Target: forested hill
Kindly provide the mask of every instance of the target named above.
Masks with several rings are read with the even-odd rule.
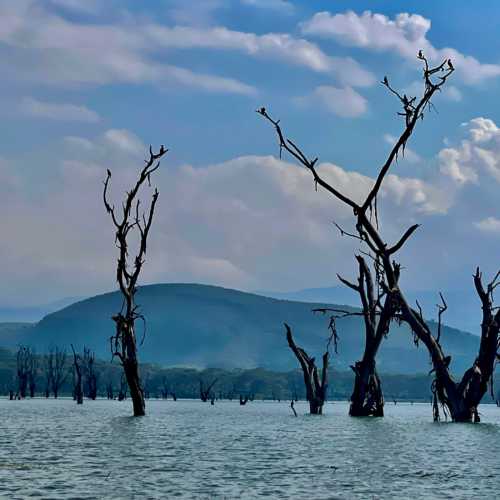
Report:
[[[318,356],[323,352],[327,336],[328,316],[312,314],[311,309],[324,305],[281,300],[214,286],[191,284],[159,284],[141,287],[136,298],[147,321],[144,343],[140,349],[141,360],[166,365],[178,365],[202,367],[240,368],[261,367],[277,370],[295,368],[296,361],[286,345],[283,322],[287,322],[293,329],[297,342]],[[0,346],[13,347],[22,342],[33,346],[42,353],[50,344],[68,347],[72,343],[81,348],[84,344],[95,350],[98,358],[109,358],[109,338],[113,332],[114,324],[110,317],[120,309],[121,301],[119,293],[110,293],[83,300],[47,316],[34,326],[16,325],[0,328]],[[388,338],[383,344],[378,359],[379,371],[387,373],[422,373],[430,370],[428,355],[423,345],[417,349],[407,328],[394,325]],[[344,371],[361,355],[364,341],[363,323],[360,317],[350,317],[338,321],[339,353],[333,356],[333,368]],[[452,357],[453,371],[461,372],[470,365],[477,351],[478,338],[468,333],[445,327],[442,336],[443,347]],[[142,338],[143,324],[138,320],[138,338]]]

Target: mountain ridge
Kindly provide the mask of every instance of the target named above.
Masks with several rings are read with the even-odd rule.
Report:
[[[140,349],[141,361],[166,365],[232,368],[247,368],[260,367],[278,370],[294,368],[297,363],[286,345],[283,322],[290,323],[297,341],[313,355],[319,356],[324,350],[327,337],[328,317],[310,312],[315,307],[335,306],[350,310],[357,310],[351,306],[277,299],[223,287],[190,283],[180,284],[163,283],[142,286],[138,291],[137,301],[147,319],[145,343]],[[105,359],[110,356],[109,341],[115,327],[110,317],[120,309],[121,299],[118,292],[109,292],[81,300],[45,317],[30,328],[24,328],[19,336],[5,336],[0,328],[0,344],[12,348],[20,342],[32,345],[41,353],[51,344],[69,347],[70,342],[81,347],[85,344],[96,351],[97,356]],[[411,334],[405,326],[394,325],[386,341],[382,345],[379,358],[379,370],[389,373],[424,373],[431,369],[425,348],[415,349]],[[349,317],[337,321],[340,339],[338,355],[332,354],[332,366],[339,370],[345,370],[361,356],[364,345],[364,328],[360,317]],[[452,357],[453,368],[461,372],[472,363],[477,351],[478,338],[469,333],[447,327],[443,327],[443,347]],[[138,339],[142,338],[142,324],[138,322]]]

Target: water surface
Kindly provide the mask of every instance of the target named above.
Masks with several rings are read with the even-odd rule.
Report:
[[[500,439],[500,409],[491,405],[481,406],[483,424],[433,424],[430,404],[387,404],[384,419],[355,419],[347,417],[347,403],[328,403],[324,417],[308,416],[305,403],[296,403],[299,418],[294,418],[287,403],[253,401],[242,407],[237,402],[217,402],[215,406],[197,401],[147,401],[147,417],[132,419],[130,401],[87,401],[78,408],[72,400],[33,400],[19,401],[0,400],[0,497],[15,498],[218,498],[404,499],[437,498],[441,499],[498,498],[500,494],[500,459],[497,452]]]

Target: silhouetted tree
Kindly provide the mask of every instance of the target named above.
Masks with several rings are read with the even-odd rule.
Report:
[[[200,393],[200,397],[201,401],[206,402],[207,402],[210,398],[211,402],[214,397],[212,394],[212,389],[216,383],[218,379],[217,378],[207,385],[204,381],[200,379],[199,381]]]
[[[407,323],[414,334],[416,343],[420,341],[427,347],[434,367],[435,380],[433,385],[434,399],[434,418],[439,419],[438,401],[454,421],[479,421],[477,407],[482,397],[486,392],[498,354],[498,340],[500,325],[500,311],[493,306],[493,291],[498,283],[498,275],[484,288],[479,268],[474,276],[474,284],[481,301],[483,310],[483,319],[479,354],[473,365],[464,375],[459,383],[455,382],[450,372],[451,356],[445,356],[440,343],[440,330],[435,338],[420,312],[410,307],[399,285],[400,265],[394,260],[394,256],[405,244],[418,227],[417,223],[408,228],[398,241],[392,245],[388,244],[380,234],[378,222],[377,199],[382,184],[399,153],[404,153],[407,142],[412,134],[417,123],[423,119],[424,115],[432,106],[431,100],[434,94],[440,91],[454,70],[451,60],[446,60],[438,66],[430,67],[426,58],[420,50],[418,57],[423,63],[424,90],[420,98],[402,95],[391,86],[386,76],[381,83],[400,100],[403,110],[398,114],[404,118],[405,128],[391,150],[387,159],[380,169],[374,184],[362,204],[356,202],[322,177],[316,167],[317,159],[309,159],[292,140],[285,138],[278,121],[271,118],[264,107],[257,111],[274,126],[279,139],[280,151],[285,150],[310,171],[316,185],[320,186],[340,201],[352,209],[356,222],[356,237],[368,246],[369,251],[380,263],[383,270],[383,278],[380,285],[393,302],[394,317]]]
[[[59,391],[67,376],[66,363],[67,355],[65,350],[56,346],[55,348],[50,347],[47,359],[49,373],[48,377],[50,381],[54,398],[58,398]]]
[[[383,417],[384,400],[380,379],[376,369],[376,356],[383,338],[387,336],[391,322],[396,312],[396,300],[393,293],[382,290],[383,272],[378,257],[374,261],[376,276],[375,283],[371,272],[365,260],[361,255],[357,255],[359,270],[357,284],[351,282],[338,275],[341,282],[358,293],[360,297],[362,308],[362,312],[343,311],[336,309],[316,309],[322,312],[333,311],[338,317],[357,316],[363,316],[365,331],[365,347],[362,359],[356,362],[351,368],[355,375],[354,385],[349,412],[350,416],[372,416]]]
[[[112,220],[115,230],[115,239],[119,252],[117,267],[117,279],[124,302],[121,311],[112,318],[116,326],[116,333],[110,338],[112,355],[118,357],[123,367],[133,403],[133,416],[141,416],[145,414],[145,401],[139,373],[135,324],[136,320],[145,318],[138,312],[138,307],[135,301],[135,296],[137,289],[137,283],[145,258],[148,237],[158,196],[158,190],[154,191],[147,215],[140,212],[139,190],[146,181],[150,183],[151,174],[157,170],[160,164],[159,160],[167,151],[162,144],[158,153],[153,153],[151,146],[149,156],[139,175],[137,182],[127,194],[122,206],[122,214],[118,215],[114,206],[108,200],[108,191],[111,173],[108,169],[104,187],[103,198],[105,207]],[[139,238],[139,247],[137,253],[130,263],[129,237],[133,234]]]
[[[82,368],[84,385],[84,389],[83,391],[85,396],[90,399],[95,400],[97,396],[97,389],[98,373],[95,368],[95,353],[88,348],[84,347],[84,351],[82,363]]]
[[[74,381],[74,398],[77,402],[77,404],[83,404],[83,395],[82,372],[82,360],[80,355],[76,353],[76,352],[72,343],[71,346],[73,353],[73,359]]]
[[[30,375],[30,371],[32,367],[32,360],[33,354],[30,348],[26,346],[20,345],[16,356],[17,368],[18,394],[19,399],[25,399],[28,387],[28,382]]]
[[[285,322],[286,338],[289,346],[299,362],[303,372],[304,381],[306,389],[306,396],[310,406],[310,414],[322,414],[323,408],[326,398],[328,383],[329,345],[330,341],[328,342],[326,351],[323,355],[322,360],[323,364],[321,372],[321,378],[315,363],[315,358],[311,358],[304,350],[296,345],[294,341],[291,329]],[[334,329],[331,334],[335,336],[330,338],[336,338],[336,334]]]

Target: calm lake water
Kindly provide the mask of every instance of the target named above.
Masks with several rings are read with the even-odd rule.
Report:
[[[298,419],[292,416],[288,403],[252,402],[241,408],[238,402],[219,402],[214,406],[195,401],[148,401],[148,416],[137,419],[127,416],[131,410],[131,401],[86,401],[80,408],[70,400],[31,400],[11,402],[3,399],[0,403],[0,497],[13,498],[224,498],[405,499],[438,498],[462,499],[500,497],[500,409],[491,405],[481,406],[484,424],[436,424],[431,421],[431,407],[427,404],[387,404],[385,419],[355,419],[347,417],[347,403],[329,403],[323,417],[307,416],[305,403],[297,403]]]

